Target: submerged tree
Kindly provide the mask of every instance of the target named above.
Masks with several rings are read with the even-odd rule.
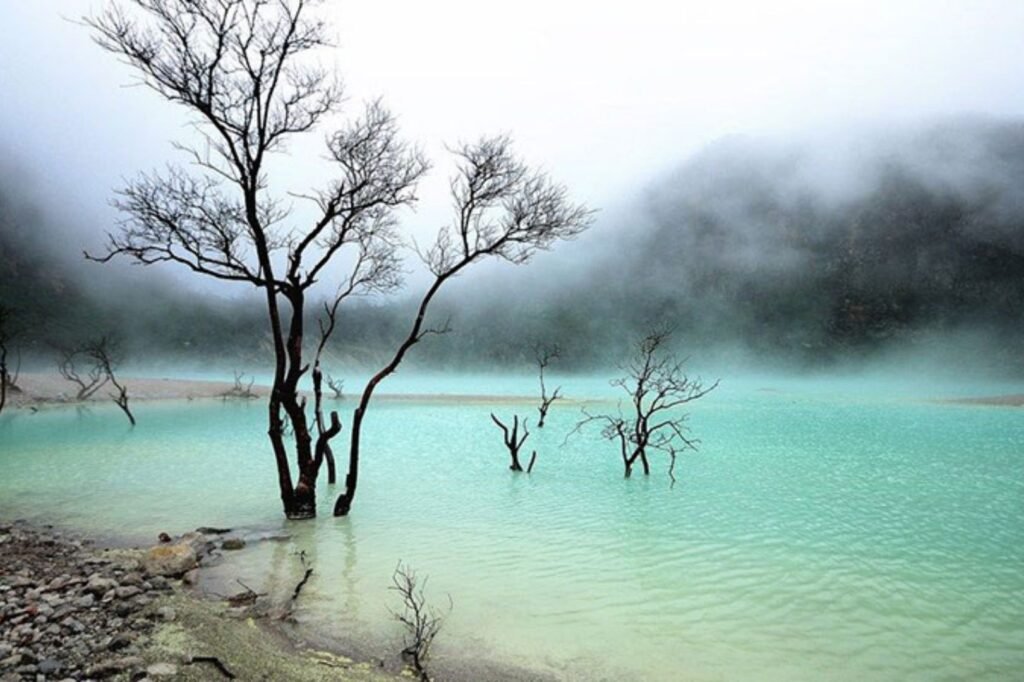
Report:
[[[518,415],[514,415],[511,429],[491,412],[490,416],[492,420],[502,431],[504,444],[509,452],[511,462],[509,469],[518,473],[523,471],[519,458],[519,452],[529,435],[526,419],[522,423],[522,434],[520,438],[519,431],[520,422]],[[530,461],[526,470],[527,473],[531,473],[536,459],[536,451],[533,451]]]
[[[513,154],[509,138],[500,136],[460,145],[455,151],[459,161],[458,170],[450,185],[455,215],[452,224],[440,229],[432,246],[418,254],[434,278],[420,300],[411,328],[390,359],[365,385],[353,417],[346,488],[336,501],[334,513],[339,516],[349,513],[357,489],[362,423],[374,391],[383,380],[395,372],[409,350],[428,335],[448,333],[448,322],[438,326],[427,325],[429,307],[443,286],[473,264],[490,257],[503,259],[514,264],[525,264],[539,250],[549,249],[556,241],[574,238],[590,225],[593,213],[584,206],[570,202],[564,187],[551,181],[544,173],[533,171]]]
[[[78,386],[74,400],[81,401],[87,400],[109,381],[109,376],[93,354],[89,352],[89,346],[91,342],[72,347],[62,347],[58,349],[58,371],[65,380]]]
[[[13,311],[0,303],[0,413],[5,408],[9,387],[14,385],[8,367],[8,360],[9,346],[14,338],[13,325]]]
[[[313,217],[296,216],[271,193],[267,175],[270,155],[282,151],[289,138],[312,130],[341,103],[341,91],[331,74],[309,62],[310,52],[325,45],[324,23],[308,16],[310,2],[299,0],[132,0],[133,12],[116,5],[88,20],[99,45],[122,58],[139,73],[142,82],[166,99],[189,110],[201,139],[195,145],[179,144],[192,166],[141,176],[122,189],[115,204],[126,215],[119,232],[110,234],[107,252],[92,259],[104,262],[121,255],[142,264],[171,262],[205,276],[255,287],[263,292],[274,353],[274,373],[268,404],[268,433],[276,462],[280,495],[286,516],[294,519],[315,517],[315,486],[326,443],[341,429],[334,412],[314,443],[299,383],[310,368],[304,352],[305,305],[311,291],[341,252],[350,252],[349,269],[332,300],[334,306],[349,295],[392,291],[401,284],[395,211],[416,201],[415,186],[428,165],[419,152],[399,139],[394,117],[376,101],[366,106],[364,113],[328,136],[327,146],[337,177],[324,188],[299,195],[313,203]],[[293,478],[285,432],[290,432],[297,479]]]
[[[540,418],[538,424],[538,428],[543,428],[547,414],[551,405],[557,400],[562,397],[560,393],[561,387],[556,387],[552,394],[548,395],[545,383],[545,370],[552,361],[560,357],[560,349],[558,345],[548,346],[537,344],[534,348],[535,358],[538,365],[540,386],[541,390],[541,403],[538,407]]]
[[[173,168],[162,174],[143,175],[126,186],[115,203],[127,216],[98,262],[122,255],[142,264],[172,262],[209,277],[254,286],[263,291],[276,364],[268,404],[269,435],[277,467],[280,494],[286,516],[297,519],[315,517],[315,484],[330,440],[341,430],[335,412],[326,420],[313,416],[318,431],[315,443],[299,384],[310,368],[304,345],[305,305],[312,289],[344,250],[350,252],[348,274],[331,274],[343,283],[328,299],[331,310],[348,296],[392,291],[402,285],[396,211],[416,202],[415,186],[429,166],[419,151],[400,140],[393,116],[377,102],[369,103],[363,115],[328,136],[328,150],[338,176],[325,189],[293,194],[311,201],[315,215],[305,222],[271,194],[267,174],[269,157],[296,135],[310,132],[340,105],[342,92],[329,73],[309,62],[310,52],[325,45],[324,23],[309,17],[309,0],[131,0],[138,13],[132,14],[116,5],[86,22],[95,29],[98,45],[122,57],[140,74],[142,82],[169,101],[183,106],[194,115],[201,143],[177,146],[192,160],[190,169]],[[362,420],[375,387],[396,369],[407,351],[426,335],[446,330],[424,326],[427,308],[442,285],[473,263],[492,255],[520,264],[557,240],[574,236],[589,224],[590,212],[567,201],[564,189],[529,169],[512,155],[506,137],[462,145],[455,151],[461,162],[452,186],[457,215],[454,227],[442,230],[433,246],[421,255],[435,278],[423,298],[409,334],[387,365],[368,382],[354,415],[346,490],[335,505],[336,514],[347,514],[356,490]],[[285,435],[290,431],[298,480],[293,479]],[[313,389],[319,394],[320,372],[316,366]]]
[[[96,340],[88,342],[82,347],[82,352],[91,359],[95,367],[99,368],[112,386],[116,389],[116,393],[111,393],[110,397],[126,415],[133,427],[136,423],[136,419],[130,409],[127,387],[118,380],[115,375],[115,367],[120,363],[121,357],[120,347],[117,341],[108,336],[104,336]]]
[[[332,390],[334,400],[340,400],[344,399],[344,379],[336,379],[328,373],[325,378],[328,386]]]
[[[134,427],[136,419],[130,409],[127,387],[116,378],[115,371],[121,360],[120,344],[112,336],[103,336],[96,339],[90,339],[76,346],[61,349],[57,368],[64,379],[79,386],[75,399],[81,401],[88,400],[109,382],[117,391],[109,395],[125,414]]]
[[[624,476],[630,478],[634,464],[639,461],[645,476],[650,474],[649,454],[652,450],[669,456],[668,473],[674,484],[674,468],[677,454],[683,451],[697,449],[699,441],[689,437],[687,424],[688,414],[679,411],[683,406],[704,396],[717,387],[718,381],[706,386],[701,380],[688,378],[683,369],[685,361],[668,352],[665,346],[670,336],[670,331],[658,330],[649,333],[637,342],[633,356],[622,366],[627,376],[612,380],[611,384],[627,393],[629,405],[624,413],[621,401],[616,414],[592,414],[583,409],[585,418],[578,423],[573,433],[594,422],[602,424],[601,436],[618,444],[624,468]]]

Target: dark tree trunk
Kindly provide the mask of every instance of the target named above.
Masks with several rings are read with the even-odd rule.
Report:
[[[363,406],[359,406],[354,412],[351,433],[351,439],[349,455],[349,464],[345,484],[346,490],[337,498],[334,510],[334,516],[346,516],[349,512],[354,499],[358,481],[360,437],[363,414]],[[367,403],[368,399],[364,396],[363,401]]]
[[[332,450],[329,444],[326,444],[324,452],[324,457],[327,465],[328,483],[330,485],[336,484],[336,465]]]
[[[645,450],[640,450],[639,455],[643,470],[643,473],[645,476],[650,475],[650,469],[649,462]]]
[[[296,520],[316,518],[316,494],[315,477],[311,478],[304,474],[300,474],[299,480],[291,497],[291,504],[286,510],[287,519]]]
[[[6,403],[8,381],[7,364],[6,358],[7,354],[6,348],[0,347],[0,413],[2,413]]]

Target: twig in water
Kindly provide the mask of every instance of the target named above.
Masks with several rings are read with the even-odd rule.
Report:
[[[305,570],[303,577],[297,584],[290,601],[295,602],[299,596],[301,591],[308,581],[314,572],[314,569],[307,563],[305,551],[300,551],[300,560]]]

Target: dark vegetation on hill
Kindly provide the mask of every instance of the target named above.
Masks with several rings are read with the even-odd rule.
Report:
[[[834,149],[823,141],[785,144],[736,137],[714,144],[665,177],[655,179],[632,203],[611,200],[592,235],[520,272],[499,269],[484,280],[462,281],[434,314],[451,317],[455,332],[417,349],[417,364],[450,367],[529,364],[536,339],[564,346],[565,369],[587,367],[617,356],[628,341],[653,323],[669,323],[691,353],[726,346],[763,358],[819,365],[896,346],[909,348],[937,334],[975,330],[1017,371],[1024,370],[1017,347],[1024,319],[1024,123],[955,120],[931,126],[852,138]],[[224,298],[199,294],[173,275],[85,263],[81,256],[84,230],[94,244],[104,224],[70,224],[9,167],[0,176],[0,301],[18,311],[22,345],[30,355],[45,356],[52,345],[118,330],[132,357],[255,363],[266,353],[260,308],[228,286]],[[408,304],[399,299],[350,307],[332,354],[335,361],[372,365],[404,330]]]

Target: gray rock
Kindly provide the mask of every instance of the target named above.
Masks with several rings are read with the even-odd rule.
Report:
[[[223,541],[222,549],[230,551],[243,549],[246,545],[245,539],[240,538],[229,538]]]
[[[198,558],[209,552],[215,545],[202,534],[197,532],[190,532],[183,535],[178,539],[177,544],[187,544],[192,547]]]
[[[74,606],[80,609],[87,609],[92,607],[95,603],[96,600],[92,593],[88,593],[78,598],[73,602]]]
[[[40,662],[37,667],[39,672],[45,675],[53,675],[59,672],[62,668],[61,662],[53,658],[47,658]]]
[[[143,583],[143,578],[138,572],[130,572],[121,577],[120,582],[121,586],[130,586],[141,587]]]
[[[73,618],[67,618],[61,623],[64,627],[76,633],[81,633],[85,631],[85,626],[79,621]]]
[[[129,599],[143,592],[138,586],[127,586],[119,587],[114,590],[115,597],[119,599]]]
[[[117,581],[104,577],[95,572],[89,579],[84,589],[87,592],[98,596],[103,595],[115,589],[119,586]]]
[[[0,668],[13,668],[22,664],[23,660],[22,654],[18,653],[19,654],[14,654],[4,659],[0,660]]]
[[[176,620],[176,612],[174,608],[167,606],[157,608],[156,613],[157,618],[163,621],[169,622]]]
[[[118,634],[112,638],[110,642],[107,644],[106,648],[112,651],[115,651],[127,648],[129,646],[133,643],[134,638],[126,634]]]

